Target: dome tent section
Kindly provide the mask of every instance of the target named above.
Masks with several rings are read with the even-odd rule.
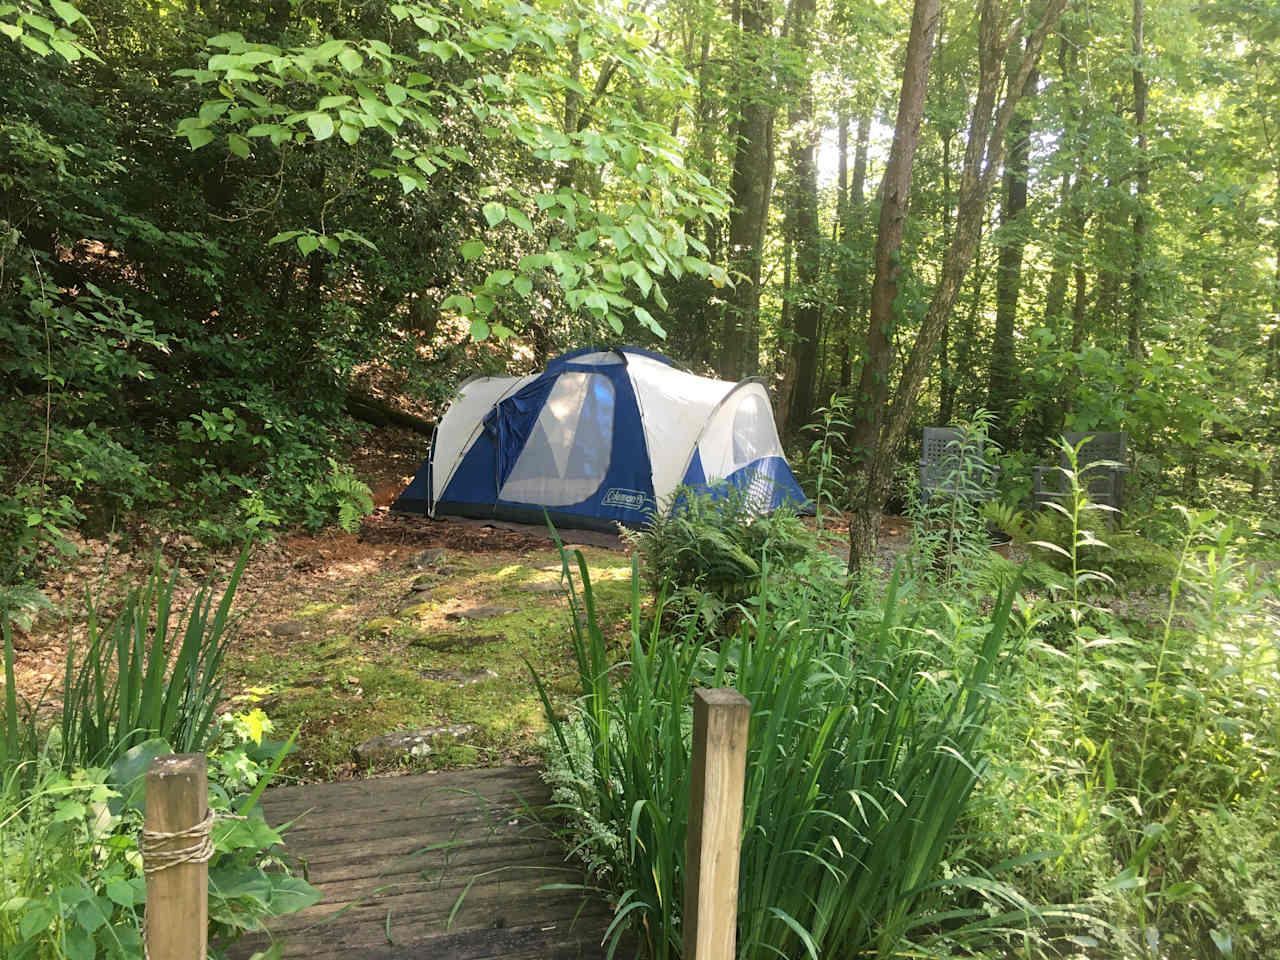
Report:
[[[611,530],[616,523],[638,526],[683,483],[702,487],[721,479],[748,491],[752,507],[765,513],[790,500],[802,509],[809,505],[784,458],[765,387],[758,379],[735,383],[697,376],[679,369],[667,358],[652,352],[626,347],[618,349],[585,348],[552,360],[544,373],[517,378],[473,378],[460,385],[457,397],[437,426],[428,460],[392,508],[396,510],[542,523],[545,512],[557,526]]]

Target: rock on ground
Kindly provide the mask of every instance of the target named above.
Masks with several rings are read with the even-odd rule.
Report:
[[[395,731],[369,738],[354,748],[358,760],[367,763],[404,757],[424,757],[430,755],[443,746],[463,740],[477,732],[479,728],[476,724],[461,723],[436,726],[413,730]]]

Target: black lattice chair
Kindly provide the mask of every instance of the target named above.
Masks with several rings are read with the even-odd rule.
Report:
[[[1108,506],[1119,513],[1124,507],[1124,477],[1129,471],[1126,461],[1127,457],[1127,435],[1124,431],[1107,432],[1068,433],[1064,435],[1067,443],[1074,448],[1079,447],[1077,458],[1077,470],[1082,481],[1087,487],[1091,502]],[[1065,451],[1061,455],[1059,465],[1054,467],[1038,466],[1032,468],[1033,487],[1032,492],[1033,505],[1038,508],[1049,502],[1064,502],[1071,493],[1063,471],[1070,470],[1070,461]],[[1051,478],[1049,484],[1044,483],[1047,475]]]
[[[977,500],[989,500],[995,498],[995,482],[1000,468],[985,461],[980,437],[970,436],[967,440],[962,429],[950,427],[927,427],[923,429],[922,456],[919,464],[921,496],[923,500],[928,500],[939,494],[949,496],[958,495]]]

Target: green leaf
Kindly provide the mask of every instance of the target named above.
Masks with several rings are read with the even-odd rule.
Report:
[[[482,212],[489,226],[492,227],[502,222],[507,216],[507,209],[503,204],[495,202],[490,202],[483,205]]]
[[[349,73],[354,73],[362,68],[364,61],[360,53],[353,49],[348,47],[338,54],[338,60],[342,67]]]
[[[46,930],[54,918],[54,912],[46,901],[41,900],[27,905],[24,909],[19,925],[19,933],[24,940],[32,938],[37,934]]]
[[[531,293],[533,288],[533,284],[531,279],[525,276],[517,276],[513,282],[513,287],[516,292],[523,297],[528,297]]]
[[[342,123],[339,128],[339,134],[344,141],[349,145],[353,145],[358,141],[360,134],[360,128],[354,125],[347,123]]]
[[[62,21],[69,26],[73,24],[78,20],[83,18],[83,14],[70,3],[65,0],[49,0],[49,5]]]
[[[206,129],[200,128],[193,128],[186,131],[185,134],[189,140],[190,148],[194,151],[206,145],[214,140],[214,135]]]
[[[243,35],[237,32],[224,32],[211,38],[206,41],[207,46],[229,49],[241,46],[245,43]]]
[[[116,879],[107,883],[105,892],[108,898],[113,902],[123,907],[131,907],[135,905],[133,887],[128,881],[121,879]]]
[[[488,339],[490,332],[489,323],[478,317],[471,319],[470,334],[473,340],[480,341]]]
[[[317,903],[321,897],[321,892],[300,877],[288,876],[273,877],[270,899],[270,906],[273,914],[278,916],[303,910]]]
[[[278,233],[268,241],[268,245],[274,245],[291,240],[300,235],[303,231],[294,230]]]
[[[489,276],[489,281],[493,284],[499,286],[507,286],[514,280],[515,274],[510,270],[503,269],[495,271]]]
[[[659,336],[665,339],[666,335],[665,331],[652,315],[644,307],[638,306],[634,306],[634,313],[644,326]]]
[[[322,141],[330,137],[334,131],[334,124],[332,119],[328,114],[322,113],[313,113],[307,117],[307,122],[316,140]]]
[[[465,260],[470,261],[477,259],[483,254],[485,247],[484,242],[477,240],[473,240],[462,244],[459,251]]]
[[[125,809],[133,809],[140,812],[144,809],[146,772],[155,758],[173,752],[171,745],[162,738],[152,738],[134,746],[123,754],[112,764],[107,777],[108,784],[118,792],[119,796],[111,799],[109,803],[110,812],[117,816]]]
[[[35,28],[48,36],[53,36],[57,29],[54,23],[41,15],[32,13],[28,13],[23,16],[27,26]]]
[[[474,304],[471,298],[463,295],[451,295],[442,302],[440,309],[445,310],[453,309],[464,315],[469,314],[473,309]]]
[[[247,140],[242,136],[233,133],[228,135],[228,147],[233,154],[242,158],[247,158],[250,154],[250,146]]]
[[[352,97],[345,95],[332,95],[321,98],[317,104],[317,109],[322,111],[331,109],[342,106],[348,103],[352,102]]]
[[[639,267],[634,274],[632,278],[636,285],[640,290],[643,296],[648,296],[652,288],[653,284],[651,277],[643,267]]]
[[[511,222],[530,236],[534,232],[532,223],[529,217],[517,208],[507,208],[507,216]]]
[[[83,819],[86,813],[86,808],[84,804],[70,798],[65,798],[56,804],[53,819],[54,823],[67,822]]]
[[[405,88],[393,83],[387,83],[384,88],[386,94],[390,102],[393,106],[397,106],[403,102],[407,96]]]
[[[82,927],[69,925],[64,928],[63,949],[67,960],[93,960],[96,956],[96,951],[92,935]]]
[[[297,244],[299,250],[303,256],[308,256],[321,246],[318,238],[312,235],[305,234],[298,237]]]
[[[211,101],[207,101],[201,105],[198,114],[199,120],[202,125],[208,125],[227,111],[231,104],[230,100],[215,100]]]

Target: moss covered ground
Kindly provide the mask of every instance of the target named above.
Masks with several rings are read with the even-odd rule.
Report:
[[[557,706],[567,703],[574,693],[569,603],[561,588],[560,553],[549,543],[544,550],[446,551],[443,558],[425,566],[407,550],[379,551],[341,563],[341,551],[308,578],[305,590],[287,578],[251,616],[226,661],[227,685],[242,706],[255,703],[273,720],[279,737],[298,729],[297,750],[286,771],[309,781],[368,775],[386,770],[496,764],[530,758],[545,724],[543,709],[526,662],[540,672]],[[629,613],[631,561],[627,553],[588,547],[583,549],[605,624],[622,624]],[[465,735],[420,757],[360,760],[354,751],[364,740],[384,733],[449,725],[467,725]]]

